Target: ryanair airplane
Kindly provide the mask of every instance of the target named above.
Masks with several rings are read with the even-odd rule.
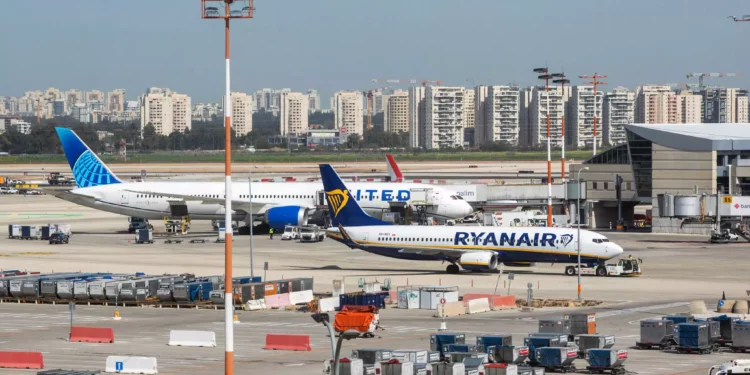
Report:
[[[581,241],[581,263],[596,268],[596,276],[607,276],[605,261],[623,254],[623,249],[600,234],[582,229],[578,239],[577,230],[565,228],[527,227],[397,226],[366,215],[330,164],[321,164],[320,169],[332,221],[335,227],[328,231],[328,236],[353,248],[384,256],[400,259],[443,261],[449,262],[446,271],[454,275],[461,269],[472,271],[494,271],[500,262],[510,265],[535,262],[546,263],[577,263],[577,241]],[[575,273],[574,267],[566,267],[566,274]]]

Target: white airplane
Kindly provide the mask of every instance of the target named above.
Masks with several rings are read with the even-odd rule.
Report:
[[[80,205],[118,214],[149,219],[161,219],[166,216],[189,216],[193,220],[224,220],[224,182],[174,181],[156,181],[123,183],[72,130],[65,128],[56,128],[58,134],[78,187],[68,192],[54,194],[60,198]],[[325,201],[320,182],[291,182],[283,183],[253,182],[252,187],[252,207],[250,201],[248,182],[235,182],[232,186],[233,220],[249,223],[259,219],[275,229],[283,229],[285,225],[305,225],[318,204]],[[437,186],[410,183],[365,182],[352,184],[353,197],[360,202],[365,209],[372,213],[379,213],[389,210],[389,202],[404,202],[409,205],[416,203],[411,198],[413,192],[431,188],[433,205],[427,207],[427,215],[445,218],[463,217],[473,211],[470,205],[448,189]]]
[[[447,272],[454,274],[459,272],[459,267],[472,271],[495,270],[500,262],[507,263],[539,262],[546,263],[577,263],[577,242],[581,240],[581,262],[591,267],[596,266],[596,275],[605,276],[607,272],[604,262],[623,253],[623,249],[600,234],[582,229],[578,239],[577,230],[564,228],[532,227],[525,228],[513,227],[419,226],[395,226],[367,215],[361,208],[352,191],[347,189],[331,165],[321,164],[320,169],[333,225],[338,228],[332,228],[327,232],[328,236],[351,247],[376,254],[399,259],[448,261]]]

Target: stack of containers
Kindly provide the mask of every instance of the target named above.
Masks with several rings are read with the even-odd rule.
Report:
[[[445,333],[441,334],[432,334],[430,337],[430,351],[438,351],[440,354],[442,360],[445,354],[443,351],[444,345],[449,344],[465,344],[465,333]]]
[[[654,319],[650,320],[644,320],[640,322],[640,340],[635,344],[641,349],[648,349],[655,347],[662,349],[675,343],[675,331],[674,322],[670,320],[665,320]]]
[[[707,353],[711,351],[710,331],[707,323],[702,323],[694,322],[692,323],[682,323],[677,325],[677,329],[679,333],[678,344],[678,352],[686,352],[699,351],[702,353]]]
[[[587,350],[592,349],[607,349],[612,347],[615,343],[615,335],[591,334],[580,334],[575,337],[576,344],[578,347],[579,358],[583,358]]]

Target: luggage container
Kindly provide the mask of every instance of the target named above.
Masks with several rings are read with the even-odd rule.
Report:
[[[456,363],[461,362],[466,358],[480,358],[484,364],[489,362],[489,356],[485,353],[458,352],[449,352],[445,354],[446,361],[452,362]]]
[[[283,289],[287,291],[283,293],[297,292],[309,290],[313,290],[313,278],[296,278],[283,281],[288,285]]]
[[[471,371],[475,371],[479,374],[484,374],[485,369],[484,368],[484,363],[482,358],[465,358],[463,361],[464,366],[468,375]]]
[[[209,293],[209,297],[212,303],[218,305],[222,305],[224,302],[224,296],[225,294],[223,290],[213,290]]]
[[[467,374],[463,363],[457,363],[439,362],[430,364],[432,375],[462,375]]]
[[[413,362],[403,361],[403,362],[395,358],[388,361],[380,362],[380,374],[385,375],[399,375],[414,374],[414,366]],[[376,374],[377,372],[377,366],[376,368]]]
[[[677,349],[676,347],[678,353],[690,353],[694,352],[702,354],[710,354],[713,349],[710,334],[708,323],[702,323],[694,322],[692,323],[683,323],[677,324],[677,328],[679,335]]]
[[[571,321],[565,318],[558,319],[551,319],[539,320],[539,333],[557,333],[561,334],[570,335],[571,333]]]
[[[20,296],[22,281],[29,278],[36,277],[32,275],[21,275],[17,276],[12,276],[0,278],[0,297],[18,297]],[[14,295],[11,290],[11,287],[12,283],[17,290],[17,295]]]
[[[560,371],[564,372],[569,371],[575,371],[574,361],[577,359],[578,355],[576,348],[547,347],[544,347],[536,349],[536,359],[541,367],[543,367],[548,371]]]
[[[352,358],[357,358],[362,360],[365,365],[373,365],[376,363],[384,361],[389,361],[392,357],[392,351],[388,349],[374,349],[364,348],[362,349],[354,349],[351,354]]]
[[[465,333],[444,333],[440,334],[430,334],[430,350],[439,352],[442,360],[444,356],[443,347],[447,344],[465,344]]]
[[[557,335],[553,336],[531,336],[536,334],[532,334],[528,337],[524,338],[524,345],[528,347],[529,353],[529,363],[533,365],[539,364],[536,357],[536,349],[544,347],[564,347],[567,343],[561,342],[561,336]]]
[[[574,313],[565,315],[565,316],[570,322],[570,335],[591,334],[596,334],[596,313]]]
[[[420,305],[420,297],[419,286],[397,286],[397,292],[398,304],[397,308],[402,309],[419,309]]]
[[[640,322],[640,339],[635,345],[640,349],[650,349],[655,347],[663,350],[677,344],[675,340],[675,329],[674,322],[670,320],[650,319],[652,320],[644,320]]]
[[[469,353],[483,353],[483,347],[481,346],[469,344],[446,344],[443,348],[444,353],[460,352]]]
[[[664,320],[668,320],[672,321],[675,325],[683,323],[687,323],[694,322],[695,320],[694,316],[690,315],[669,315],[667,316],[663,316],[662,319]]]
[[[92,299],[99,300],[106,300],[106,284],[112,282],[112,279],[104,279],[100,280],[93,281],[88,283],[88,294]]]
[[[157,294],[156,296],[159,301],[164,302],[174,302],[173,294],[173,290],[170,288],[160,288],[157,290]]]
[[[23,280],[21,288],[21,296],[28,298],[38,298],[40,295],[40,291],[39,286],[40,284],[38,280]]]
[[[427,363],[428,359],[427,350],[421,350],[399,349],[392,351],[392,357],[390,358],[400,361],[416,363]]]
[[[519,365],[518,368],[518,374],[521,375],[544,375],[546,370],[542,367],[532,367],[525,365]]]
[[[196,282],[178,284],[174,285],[173,295],[176,302],[193,302],[206,301],[210,300],[210,293],[213,287],[212,283],[209,281],[200,281]]]
[[[520,364],[524,363],[529,356],[529,348],[526,346],[495,346],[493,356],[494,362],[499,363],[505,363]]]
[[[51,232],[50,231],[50,227],[48,226],[43,226],[41,227],[40,228],[40,238],[43,240],[49,240]]]
[[[492,363],[484,365],[484,375],[518,375],[518,366],[514,364],[502,363]]]
[[[269,296],[278,294],[282,294],[283,293],[279,291],[279,283],[276,281],[268,281],[264,283],[264,296]]]
[[[452,287],[446,286],[425,286],[420,288],[420,309],[436,310],[437,309],[441,299],[445,299],[448,302],[456,302],[460,299],[457,285]]]
[[[239,285],[241,300],[243,304],[250,300],[257,300],[265,298],[265,292],[264,283],[250,283],[248,284]]]
[[[575,342],[578,347],[579,354],[579,358],[583,358],[586,351],[590,349],[607,349],[612,347],[615,343],[615,335],[589,334],[581,334],[576,336]]]
[[[344,294],[339,295],[339,305],[343,307],[347,305],[358,306],[368,306],[370,305],[375,306],[378,308],[385,308],[386,306],[385,301],[389,296],[388,292],[366,293],[360,292],[356,292],[358,293]]]
[[[431,367],[429,363],[415,363],[414,366],[414,375],[426,375],[430,374],[431,375]]]
[[[476,345],[483,347],[482,351],[486,353],[490,354],[491,357],[494,357],[494,350],[490,351],[490,347],[512,346],[512,335],[508,334],[498,334],[494,335],[485,335],[476,337]]]
[[[715,321],[719,322],[720,337],[717,341],[720,345],[725,346],[732,344],[732,327],[735,322],[740,320],[739,318],[731,317],[724,315],[715,317],[709,318],[710,321]]]
[[[149,229],[138,229],[136,232],[136,236],[135,240],[136,244],[145,244],[143,243],[153,244],[153,230]]]
[[[364,375],[364,365],[362,359],[339,358],[339,375]],[[334,359],[330,359],[324,362],[324,374],[333,374]]]
[[[627,350],[603,349],[590,349],[586,355],[586,359],[589,363],[587,369],[592,373],[595,371],[601,373],[608,370],[611,374],[616,375],[625,374],[626,372],[623,365],[628,356]]]
[[[428,363],[432,363],[441,361],[441,353],[438,351],[428,351]]]
[[[81,279],[77,280],[70,280],[58,281],[56,287],[56,294],[55,292],[56,297],[64,300],[73,299],[74,295],[74,286],[76,281],[81,281]]]
[[[730,347],[733,352],[744,352],[750,349],[750,321],[735,321],[732,325],[732,343]]]
[[[71,228],[70,224],[48,224],[47,227],[49,228],[50,234],[57,233],[63,233],[68,235],[72,235]]]
[[[21,237],[21,225],[8,225],[9,240],[10,239],[17,239]]]

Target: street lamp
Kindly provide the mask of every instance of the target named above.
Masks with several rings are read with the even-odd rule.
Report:
[[[552,200],[551,155],[551,131],[549,107],[550,107],[549,90],[549,80],[555,78],[554,76],[549,74],[548,68],[544,67],[545,68],[537,68],[532,71],[535,73],[541,73],[537,78],[545,81],[546,104],[547,102],[546,111],[547,133],[547,174],[548,194],[547,217],[547,227],[552,227]]]
[[[233,320],[234,303],[232,293],[232,237],[233,233],[232,224],[232,203],[231,152],[231,122],[230,59],[230,19],[246,19],[253,18],[253,0],[201,0],[201,19],[221,19],[225,21],[225,106],[224,110],[225,124],[225,199],[224,207],[225,211],[225,289],[224,303],[225,311],[225,375],[234,375]],[[219,11],[223,7],[224,15]],[[241,9],[238,13],[237,8]]]
[[[328,329],[331,342],[332,357],[334,361],[332,374],[337,375],[340,373],[339,364],[339,358],[343,340],[350,340],[359,336],[360,332],[353,330],[348,330],[343,332],[339,335],[338,342],[334,341],[335,334],[333,328],[330,323],[330,316],[326,313],[318,313],[310,315],[316,323],[321,323]]]
[[[562,140],[561,147],[561,177],[564,183],[566,181],[565,168],[565,142],[566,144],[565,135],[565,117],[564,115],[565,111],[563,111],[561,122],[561,136]],[[565,89],[564,91],[565,84],[569,84],[570,80],[566,79],[564,73],[555,73],[551,74],[558,79],[553,80],[554,83],[559,83],[561,86],[561,95],[565,96]]]
[[[577,176],[578,189],[577,200],[577,204],[576,208],[577,212],[576,218],[577,224],[577,282],[577,297],[580,302],[582,299],[581,274],[581,244],[580,229],[581,225],[580,216],[581,209],[580,206],[581,186],[580,173],[584,170],[589,170],[588,165],[578,171]]]

